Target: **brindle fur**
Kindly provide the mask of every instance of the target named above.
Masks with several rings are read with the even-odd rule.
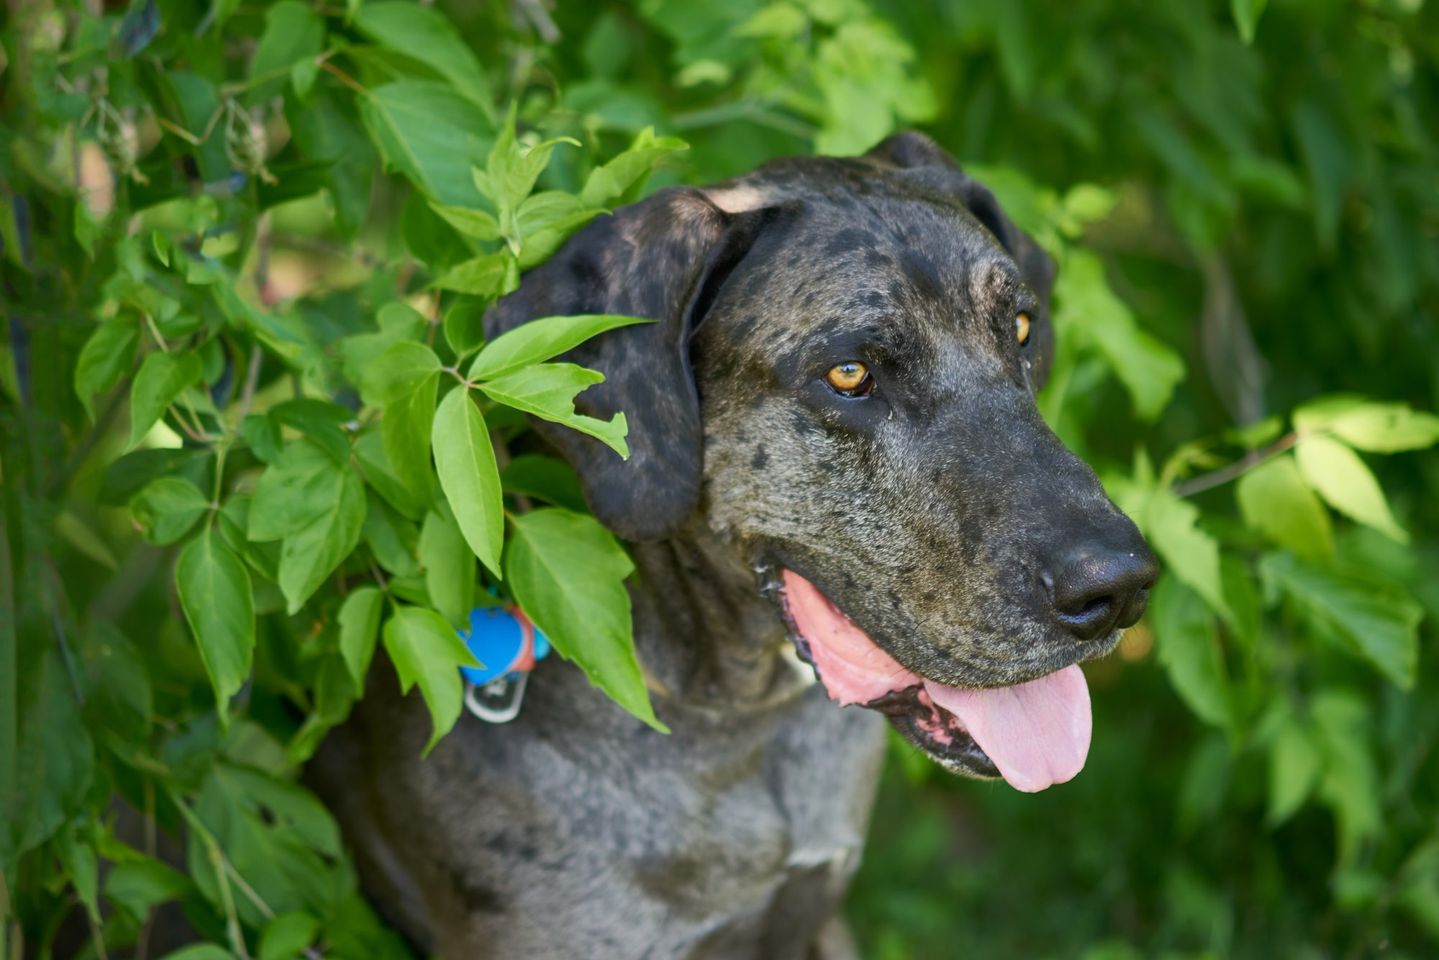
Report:
[[[903,134],[859,159],[787,159],[710,190],[670,189],[591,224],[490,314],[492,334],[542,315],[602,312],[641,314],[659,322],[610,332],[570,357],[610,376],[580,398],[584,413],[628,413],[633,456],[627,464],[589,438],[545,424],[541,431],[578,470],[594,513],[629,542],[639,571],[631,583],[636,640],[667,738],[629,717],[558,657],[539,665],[518,720],[495,727],[466,716],[427,760],[419,756],[430,726],[418,697],[401,698],[383,666],[350,721],[327,741],[308,774],[340,820],[375,904],[419,945],[446,957],[601,958],[796,958],[852,955],[836,912],[860,854],[885,744],[880,713],[835,707],[795,658],[780,615],[755,587],[755,564],[780,563],[811,579],[904,666],[942,682],[983,687],[1029,679],[1110,648],[1118,632],[1081,644],[1047,617],[1045,570],[1083,542],[1144,551],[1136,531],[1107,500],[1093,475],[1042,423],[1033,400],[1051,345],[1046,304],[1053,266],[1002,214],[993,198],[924,137]],[[879,385],[868,400],[841,399],[821,382],[827,367],[854,358],[869,364]],[[1021,350],[1012,325],[1020,308],[1034,316],[1034,345]]]

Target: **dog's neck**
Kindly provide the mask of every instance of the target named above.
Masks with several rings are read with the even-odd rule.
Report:
[[[636,645],[652,694],[699,708],[761,708],[787,701],[808,685],[808,668],[795,662],[791,645],[774,605],[759,593],[755,573],[737,552],[698,520],[672,538],[654,543],[629,545],[637,569],[632,588]]]

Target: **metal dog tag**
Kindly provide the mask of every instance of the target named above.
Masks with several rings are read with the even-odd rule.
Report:
[[[496,724],[506,723],[514,719],[520,712],[529,676],[528,672],[514,672],[479,685],[467,682],[464,703],[471,714],[484,721]]]

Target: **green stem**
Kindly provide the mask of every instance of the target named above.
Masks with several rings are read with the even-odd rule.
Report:
[[[1246,456],[1224,467],[1195,477],[1174,486],[1173,493],[1179,497],[1188,497],[1224,484],[1236,479],[1245,473],[1287,451],[1299,441],[1298,432],[1291,432],[1263,448],[1249,452]]]

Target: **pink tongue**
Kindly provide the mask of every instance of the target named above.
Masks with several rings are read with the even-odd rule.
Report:
[[[954,715],[994,763],[1009,784],[1020,791],[1035,792],[1072,779],[1084,766],[1091,740],[1091,708],[1086,679],[1078,666],[1073,665],[1048,675],[1010,687],[974,690],[950,687],[926,680],[923,685],[933,700]]]
[[[801,635],[808,641],[811,658],[830,697],[842,704],[867,704],[891,692],[922,684],[932,700],[955,716],[1014,788],[1029,793],[1072,779],[1084,766],[1091,739],[1090,701],[1086,681],[1078,665],[1024,683],[996,689],[961,689],[925,680],[895,661],[829,601],[812,583],[789,570],[783,570],[783,581],[789,610]]]

